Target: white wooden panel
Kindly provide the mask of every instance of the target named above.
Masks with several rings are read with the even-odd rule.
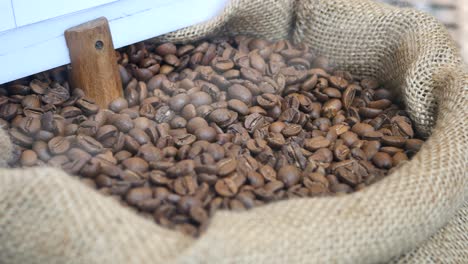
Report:
[[[6,30],[10,29],[15,28],[15,20],[10,0],[0,0],[0,32]]]
[[[83,10],[105,4],[116,1],[118,0],[64,0],[41,0],[37,1],[33,0],[11,0],[13,5],[16,22],[18,27],[49,19]]]
[[[115,2],[75,13],[43,21],[0,33],[0,84],[69,63],[68,49],[63,35],[65,30],[71,27],[102,16],[108,18],[115,48],[117,48],[208,20],[220,12],[228,0],[120,0]]]

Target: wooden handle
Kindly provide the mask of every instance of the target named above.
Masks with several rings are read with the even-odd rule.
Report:
[[[71,65],[71,79],[73,86],[83,89],[86,95],[97,103],[100,107],[107,108],[109,103],[116,98],[123,96],[123,91],[111,35],[108,22],[106,18],[102,17],[71,28],[65,31],[65,36],[70,55]]]

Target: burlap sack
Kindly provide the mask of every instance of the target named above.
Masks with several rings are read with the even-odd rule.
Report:
[[[350,70],[355,74],[376,77],[400,95],[407,107],[419,133],[430,136],[418,154],[394,173],[380,182],[362,191],[347,196],[283,201],[240,213],[222,212],[216,214],[205,234],[197,240],[160,227],[81,184],[74,178],[56,169],[0,170],[0,263],[314,263],[372,263],[389,261],[407,263],[468,263],[468,239],[467,234],[468,202],[459,210],[468,198],[467,164],[468,160],[468,75],[461,64],[459,54],[444,28],[430,16],[408,9],[399,9],[367,0],[337,0],[273,1],[232,0],[220,16],[206,23],[178,31],[156,40],[190,41],[209,36],[224,34],[249,34],[271,38],[291,37],[297,41],[303,41],[319,54],[329,57],[338,67]],[[0,139],[4,155],[12,148],[4,134]]]

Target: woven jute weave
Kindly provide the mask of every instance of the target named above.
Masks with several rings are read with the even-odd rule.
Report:
[[[16,169],[0,169],[0,263],[386,263],[468,263],[468,167],[468,76],[455,45],[444,28],[432,17],[410,9],[400,9],[366,0],[263,0],[232,0],[219,16],[205,23],[180,30],[153,40],[160,41],[189,42],[211,36],[244,34],[270,38],[288,38],[308,44],[315,53],[328,57],[336,67],[350,71],[356,75],[377,77],[387,88],[396,92],[405,104],[419,133],[429,138],[416,156],[383,180],[368,188],[347,196],[288,200],[267,205],[245,212],[220,212],[215,215],[207,231],[197,240],[158,226],[83,185],[76,179],[59,170],[50,168]],[[12,148],[5,133],[0,133],[1,157],[4,165]]]

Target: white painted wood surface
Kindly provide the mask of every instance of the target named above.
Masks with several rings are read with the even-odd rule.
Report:
[[[67,14],[57,15],[65,12],[59,10],[58,13],[50,13],[46,16],[39,15],[19,22],[26,25],[19,26],[18,21],[14,21],[16,10],[15,1],[27,1],[32,3],[33,0],[0,0],[0,24],[3,29],[0,30],[0,84],[52,68],[69,63],[68,51],[63,34],[66,29],[93,19],[103,16],[108,18],[115,48],[127,45],[208,20],[218,14],[226,4],[227,0],[92,0],[85,0],[83,4],[73,6]],[[8,7],[7,2],[13,3],[14,11],[12,25],[11,16],[7,18],[3,15]],[[34,1],[42,4],[49,3],[70,3],[67,1],[48,0],[44,1]],[[27,12],[34,12],[33,7]],[[21,8],[27,8],[24,4]]]
[[[117,1],[118,0],[84,0],[74,1],[52,0],[42,0],[38,1],[24,0],[11,0],[15,15],[16,26],[18,27],[23,26],[72,13],[95,7],[105,4]]]
[[[6,30],[11,29],[16,27],[13,10],[11,3],[11,0],[0,0],[0,32]]]

